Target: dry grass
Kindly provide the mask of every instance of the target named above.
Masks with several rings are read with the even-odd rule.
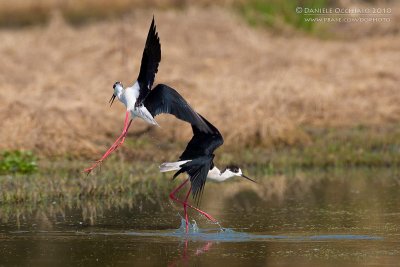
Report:
[[[290,144],[310,142],[308,135],[302,130],[303,126],[340,126],[369,125],[382,126],[399,122],[400,116],[400,96],[399,89],[400,71],[398,67],[400,38],[399,34],[392,34],[379,37],[362,38],[355,41],[324,41],[298,35],[294,37],[273,35],[263,30],[250,28],[245,22],[228,11],[218,8],[191,8],[183,10],[169,10],[155,13],[162,46],[163,56],[156,82],[169,84],[174,87],[202,114],[218,127],[225,137],[227,146],[236,145],[240,142],[249,145],[267,145],[279,142]],[[138,10],[122,19],[95,23],[75,28],[68,25],[56,15],[48,26],[11,30],[0,30],[0,121],[0,149],[30,149],[45,155],[90,155],[102,151],[121,132],[124,115],[123,107],[118,103],[111,108],[106,104],[112,92],[112,85],[117,79],[128,85],[135,80],[139,67],[144,41],[153,11]],[[165,141],[176,139],[189,140],[191,133],[190,128],[170,117],[162,116],[156,118],[163,128],[152,128],[152,136]],[[148,130],[148,126],[135,120],[131,132],[140,133]]]

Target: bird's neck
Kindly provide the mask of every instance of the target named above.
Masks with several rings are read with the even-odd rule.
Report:
[[[231,172],[227,171],[226,171],[222,173],[221,172],[218,168],[214,166],[213,169],[210,170],[207,176],[209,179],[221,182],[226,180],[234,176]]]
[[[120,85],[118,85],[115,89],[115,94],[119,101],[120,101],[125,104],[126,104],[125,101],[124,93],[125,89]]]

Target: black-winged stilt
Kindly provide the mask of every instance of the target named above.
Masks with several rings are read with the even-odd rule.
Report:
[[[131,87],[124,88],[121,82],[116,82],[113,86],[114,91],[110,101],[110,107],[116,98],[125,105],[127,109],[122,133],[113,144],[97,162],[83,171],[89,173],[114,151],[124,142],[128,130],[134,118],[138,117],[151,124],[158,125],[154,117],[162,113],[166,113],[174,115],[179,119],[188,122],[201,131],[210,132],[209,126],[202,119],[190,106],[178,92],[169,86],[163,84],[159,84],[152,90],[151,90],[158,68],[159,63],[161,60],[161,47],[153,16],[153,19],[148,34],[142,58],[140,70],[137,80]]]
[[[255,183],[255,181],[244,175],[239,167],[233,166],[228,166],[221,172],[214,164],[213,160],[215,156],[213,153],[217,148],[223,144],[223,138],[217,128],[200,115],[199,115],[206,123],[212,131],[210,132],[202,132],[196,125],[192,125],[193,136],[189,143],[177,162],[169,162],[161,164],[159,168],[161,172],[177,171],[172,178],[175,179],[179,174],[187,172],[188,177],[185,181],[169,194],[171,199],[180,203],[184,206],[185,219],[186,223],[186,230],[188,233],[188,223],[187,206],[197,211],[213,222],[217,222],[214,218],[205,212],[187,203],[188,198],[191,192],[196,202],[198,203],[203,191],[205,185],[206,179],[222,182],[232,177],[239,176],[247,179]],[[175,195],[190,179],[191,185],[183,202],[175,196]]]

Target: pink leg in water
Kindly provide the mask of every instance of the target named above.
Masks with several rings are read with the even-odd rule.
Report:
[[[132,120],[129,120],[129,114],[130,115],[129,111],[127,111],[124,123],[124,127],[122,133],[116,140],[113,144],[105,153],[99,160],[97,160],[95,164],[94,164],[90,167],[84,170],[84,172],[87,172],[88,174],[95,168],[100,164],[101,164],[103,160],[104,160],[114,151],[120,146],[122,145],[126,137],[127,133],[128,130],[132,122]]]
[[[183,201],[179,199],[175,196],[175,193],[181,189],[189,180],[190,179],[188,179],[183,182],[183,183],[170,193],[169,197],[173,200],[180,203],[185,206],[189,207],[197,211],[201,214],[205,216],[208,219],[213,222],[217,222],[218,221],[211,216],[205,212],[197,208],[192,206],[186,202]]]
[[[185,219],[186,225],[186,233],[188,233],[189,229],[189,225],[187,209],[187,201],[191,191],[192,187],[191,185],[186,195],[183,206],[184,206]]]

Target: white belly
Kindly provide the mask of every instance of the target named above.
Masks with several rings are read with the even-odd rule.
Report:
[[[142,106],[137,107],[136,105],[136,101],[139,96],[140,91],[140,87],[137,81],[133,86],[126,88],[124,94],[124,101],[128,111],[130,111],[132,119],[136,117],[140,117],[141,118],[145,121],[149,123],[154,125],[158,125],[156,121],[155,121],[153,117],[147,109],[147,108],[142,105]]]
[[[139,91],[140,89],[138,84],[137,82],[131,87],[129,87],[125,89],[124,93],[124,97],[126,106],[128,111],[134,110],[135,108],[136,101],[139,96]]]

